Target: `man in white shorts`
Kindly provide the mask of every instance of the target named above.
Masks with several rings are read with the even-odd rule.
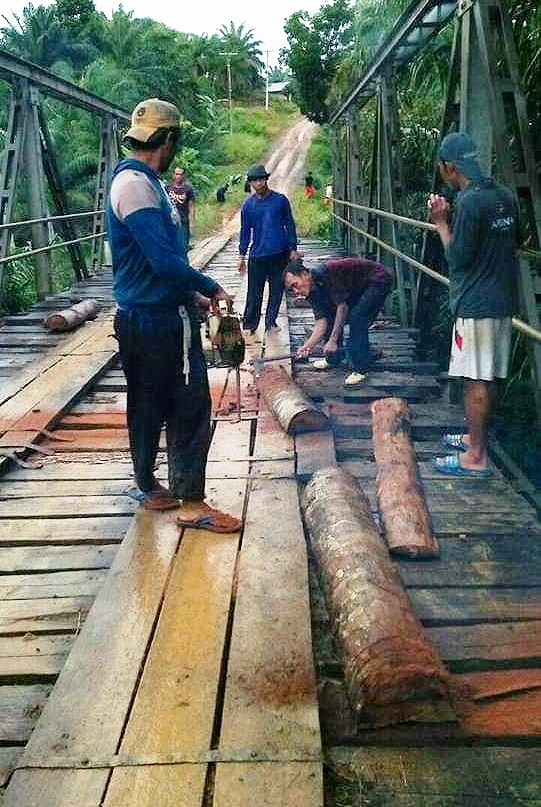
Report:
[[[449,267],[449,306],[455,320],[452,337],[449,376],[464,378],[464,405],[468,434],[444,434],[442,443],[454,453],[433,458],[433,469],[449,476],[486,478],[491,475],[488,463],[488,422],[496,400],[496,380],[507,376],[511,338],[511,319],[515,306],[518,271],[516,250],[520,242],[518,204],[510,191],[482,173],[477,157],[476,145],[470,136],[462,131],[445,136],[438,152],[440,176],[448,185],[458,190],[451,226],[448,222],[449,205],[444,197],[432,193],[427,203],[444,247]]]

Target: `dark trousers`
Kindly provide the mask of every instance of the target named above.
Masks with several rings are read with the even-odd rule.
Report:
[[[374,320],[383,307],[387,296],[390,290],[390,286],[386,284],[378,284],[372,283],[367,286],[359,300],[350,310],[348,315],[349,337],[346,348],[347,361],[352,370],[365,372],[368,368],[370,363],[370,353],[368,331],[369,326]]]
[[[210,437],[210,398],[205,360],[202,351],[198,326],[195,320],[192,329],[192,344],[190,352],[190,374],[187,384],[182,369],[182,324],[177,312],[150,312],[146,309],[127,312],[118,311],[115,317],[115,332],[119,342],[120,356],[127,383],[127,417],[130,447],[137,486],[145,492],[151,491],[155,483],[154,470],[162,427],[165,423],[169,474],[169,488],[174,495],[181,499],[203,500],[205,491],[205,473]]]
[[[288,260],[288,252],[261,258],[249,258],[248,263],[248,283],[246,304],[243,319],[243,327],[247,330],[256,330],[260,320],[265,283],[268,282],[269,290],[267,306],[265,316],[265,330],[275,326],[282,298],[284,287],[282,275]]]

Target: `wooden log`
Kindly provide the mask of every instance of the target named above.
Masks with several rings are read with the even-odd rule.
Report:
[[[87,299],[75,304],[69,308],[54,312],[46,317],[43,324],[47,329],[55,331],[67,331],[75,329],[88,320],[94,320],[97,316],[99,309],[99,303],[94,299]]]
[[[439,554],[438,544],[433,533],[430,515],[425,501],[422,484],[411,436],[411,412],[406,401],[400,398],[386,398],[374,402],[371,406],[373,422],[373,440],[377,471],[376,491],[378,507],[382,522],[384,535],[391,554],[415,558],[436,558]]]
[[[344,674],[350,701],[361,725],[378,726],[410,720],[436,721],[452,719],[449,675],[433,648],[425,638],[420,624],[372,518],[369,502],[353,477],[338,467],[330,467],[316,472],[306,487],[302,497],[302,507],[316,557],[322,573],[328,608],[334,622],[344,658]]]
[[[267,365],[262,367],[256,375],[256,383],[258,390],[286,433],[291,434],[296,434],[327,429],[329,425],[327,417],[302,391],[281,367],[272,367]]]

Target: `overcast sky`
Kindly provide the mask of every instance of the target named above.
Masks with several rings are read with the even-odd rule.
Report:
[[[135,18],[150,17],[180,31],[199,35],[216,33],[223,24],[228,26],[231,20],[237,28],[243,22],[246,30],[253,29],[255,39],[262,41],[263,61],[266,61],[266,50],[269,50],[269,63],[272,67],[278,63],[278,50],[288,44],[283,30],[284,21],[296,11],[305,10],[311,15],[317,12],[326,0],[229,0],[225,3],[218,0],[132,0],[123,0],[122,4],[125,12],[133,11]],[[10,20],[13,12],[19,15],[31,0],[2,0],[2,11]],[[95,7],[110,19],[112,12],[118,9],[120,3],[115,0],[94,0]],[[33,6],[50,5],[50,0],[32,0]]]

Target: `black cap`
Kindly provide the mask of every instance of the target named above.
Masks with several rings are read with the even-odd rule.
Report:
[[[264,179],[268,179],[270,175],[262,164],[254,164],[248,169],[247,174],[247,180]]]

